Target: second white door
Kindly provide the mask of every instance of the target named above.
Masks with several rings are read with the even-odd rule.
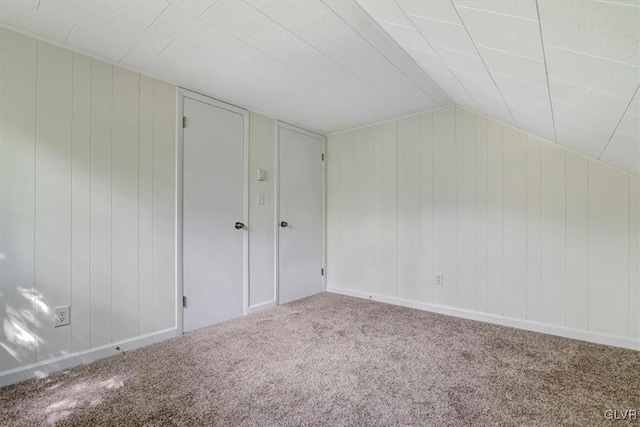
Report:
[[[279,303],[282,304],[322,292],[323,244],[324,222],[323,205],[323,187],[324,165],[323,156],[325,140],[321,136],[279,123],[278,141],[279,147],[279,180],[278,273]]]

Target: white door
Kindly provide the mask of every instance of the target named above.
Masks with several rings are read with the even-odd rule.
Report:
[[[248,232],[244,228],[244,165],[245,113],[224,108],[224,104],[213,101],[209,103],[184,97],[184,115],[186,119],[183,142],[183,293],[186,298],[186,305],[183,309],[183,331],[189,331],[207,326],[243,315],[244,297],[244,234]]]
[[[279,124],[279,182],[278,271],[279,303],[282,304],[318,293],[322,291],[323,243],[324,224],[323,205],[323,167],[324,138],[301,130]]]

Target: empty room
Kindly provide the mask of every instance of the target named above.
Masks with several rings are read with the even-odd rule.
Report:
[[[640,0],[0,0],[0,426],[553,426],[640,425]]]

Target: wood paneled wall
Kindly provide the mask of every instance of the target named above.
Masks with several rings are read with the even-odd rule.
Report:
[[[640,338],[639,221],[639,179],[530,135],[456,107],[447,108],[328,136],[328,289],[337,288],[469,310],[579,330],[635,339]],[[432,285],[435,272],[444,272],[444,286]]]
[[[0,319],[0,371],[96,347],[175,326],[175,158],[176,87],[4,29],[0,29]],[[53,328],[52,307],[71,304],[71,326]]]

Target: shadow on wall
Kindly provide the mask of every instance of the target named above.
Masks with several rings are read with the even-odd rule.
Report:
[[[0,317],[2,321],[2,333],[0,337],[0,372],[13,367],[35,362],[35,352],[39,342],[35,332],[37,327],[35,315],[36,311],[36,304],[39,304],[39,311],[49,314],[52,310],[43,302],[41,297],[35,289],[20,286],[11,290],[6,284],[0,292]],[[6,262],[6,255],[0,252],[0,262]]]

